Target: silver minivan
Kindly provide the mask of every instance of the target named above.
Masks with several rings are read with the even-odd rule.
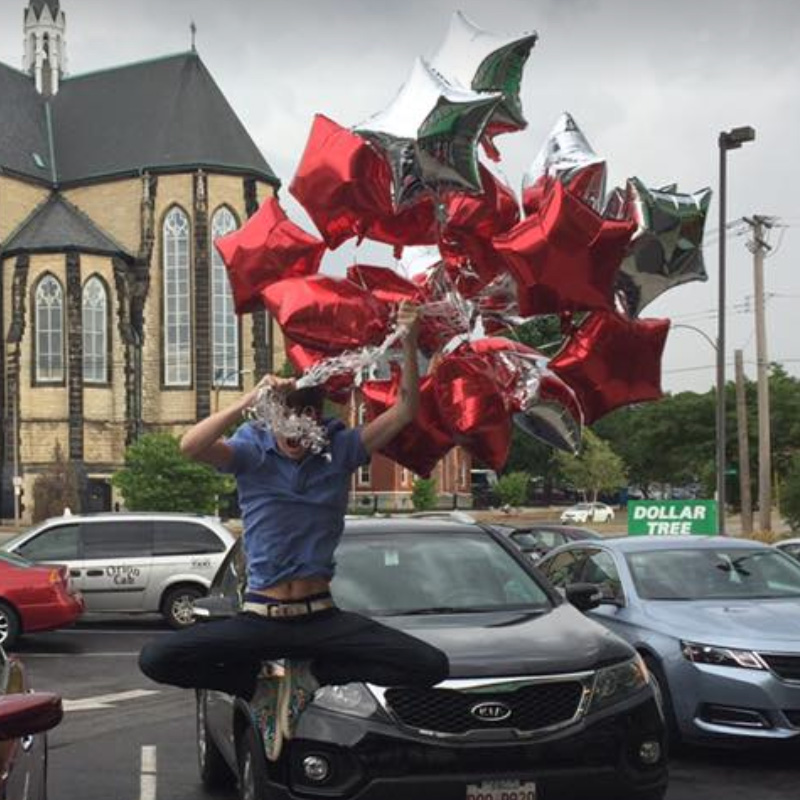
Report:
[[[205,595],[217,570],[236,539],[217,518],[199,515],[153,512],[120,512],[85,515],[70,515],[49,519],[3,544],[3,549],[20,555],[32,561],[64,564],[69,567],[72,583],[83,595],[88,613],[161,613],[172,627],[179,628],[193,624],[192,608],[194,600]]]

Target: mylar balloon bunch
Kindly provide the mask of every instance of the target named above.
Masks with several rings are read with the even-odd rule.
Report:
[[[570,452],[579,449],[582,427],[621,405],[657,399],[668,320],[639,318],[644,307],[667,289],[691,280],[706,280],[700,244],[711,192],[681,194],[673,187],[651,189],[635,178],[606,195],[606,161],[595,154],[569,113],[562,116],[524,177],[521,202],[480,158],[499,159],[494,137],[526,128],[519,94],[523,69],[537,38],[535,32],[505,38],[479,29],[456,12],[442,47],[430,62],[419,59],[390,106],[350,130],[318,114],[290,189],[319,230],[319,239],[288,219],[276,199],[268,200],[243,228],[215,242],[227,266],[237,312],[265,306],[283,330],[289,359],[301,373],[300,385],[322,385],[334,400],[344,400],[353,386],[359,386],[370,417],[392,405],[399,389],[399,372],[391,364],[400,335],[393,322],[396,306],[406,299],[422,306],[420,349],[430,366],[421,386],[421,412],[382,452],[423,477],[455,444],[465,447],[479,460],[497,469],[507,461],[513,423],[532,436]],[[381,241],[395,247],[394,266],[353,263],[343,278],[318,273],[323,254],[352,239]],[[514,327],[537,315],[559,315],[565,339],[551,358],[513,339]],[[376,379],[377,365],[390,368]]]

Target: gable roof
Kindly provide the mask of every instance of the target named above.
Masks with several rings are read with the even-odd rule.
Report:
[[[71,251],[112,256],[118,255],[129,261],[134,261],[134,256],[102,230],[86,215],[55,191],[41,204],[32,213],[9,238],[0,251],[0,255],[7,257],[21,252],[34,253],[61,253]]]
[[[57,94],[47,99],[38,95],[30,77],[0,63],[0,168],[57,186],[73,185],[103,179],[139,174],[146,170],[157,172],[202,169],[252,175],[279,187],[280,183],[196,52],[192,51],[150,61],[64,79]],[[39,152],[40,167],[31,152]]]
[[[50,183],[53,178],[50,145],[47,127],[47,114],[44,98],[39,95],[31,77],[0,62],[0,160],[0,170]]]

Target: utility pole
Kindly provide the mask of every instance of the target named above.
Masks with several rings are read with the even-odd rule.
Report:
[[[742,533],[747,534],[753,533],[753,516],[749,456],[749,440],[743,360],[743,351],[738,349],[734,351],[735,361],[735,377],[737,420],[739,451],[739,470],[741,509],[741,525]]]
[[[763,272],[765,255],[771,248],[765,238],[765,232],[773,227],[774,219],[754,214],[752,218],[744,218],[746,223],[752,227],[753,239],[747,244],[754,257],[754,292],[756,345],[757,355],[757,374],[759,469],[759,531],[771,531],[772,490],[771,485],[771,448],[769,386],[764,289],[764,276]]]

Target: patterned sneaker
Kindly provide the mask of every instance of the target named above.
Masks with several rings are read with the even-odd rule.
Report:
[[[313,675],[310,668],[310,661],[287,661],[285,665],[285,674],[280,684],[278,696],[278,717],[280,731],[284,740],[290,740],[294,735],[299,717],[312,700],[319,684]]]
[[[266,756],[269,761],[276,761],[280,754],[283,742],[283,736],[279,723],[278,706],[281,689],[284,679],[273,677],[260,677],[253,698],[249,701],[254,720],[262,736]]]

